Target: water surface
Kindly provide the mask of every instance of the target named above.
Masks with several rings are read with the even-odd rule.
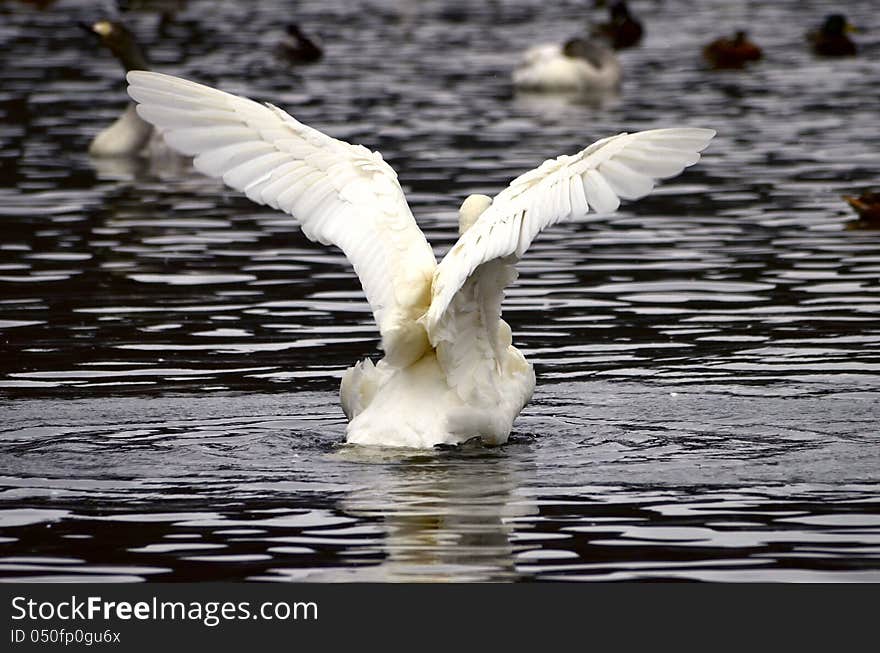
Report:
[[[61,1],[45,12],[14,1],[0,4],[0,208],[0,580],[569,580],[880,581],[880,328],[879,233],[852,229],[842,195],[871,187],[879,173],[876,97],[880,25],[869,1],[846,4],[865,56],[841,61],[816,61],[804,47],[803,32],[825,14],[825,3],[667,2],[633,2],[648,27],[642,47],[621,54],[626,79],[620,95],[595,101],[515,94],[509,71],[526,45],[568,37],[591,16],[582,2],[422,3],[299,2],[295,20],[325,38],[326,58],[314,66],[291,68],[271,55],[290,15],[271,2],[192,2],[164,29],[149,12],[129,17],[157,68],[275,102],[309,125],[380,151],[396,169],[420,224],[440,256],[455,240],[457,206],[468,193],[497,193],[518,173],[612,133],[675,125],[712,126],[719,134],[698,166],[602,222],[556,226],[536,240],[504,305],[516,344],[535,365],[539,385],[506,446],[422,452],[374,451],[342,446],[345,421],[336,397],[340,375],[356,359],[379,356],[377,335],[358,283],[339,252],[309,244],[287,216],[250,203],[175,161],[94,162],[85,154],[90,139],[126,106],[118,65],[75,25],[98,17],[92,3]],[[707,37],[743,25],[765,49],[765,60],[746,73],[712,74],[698,58]]]

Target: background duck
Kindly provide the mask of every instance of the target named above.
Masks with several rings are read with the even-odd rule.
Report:
[[[188,0],[116,0],[117,9],[125,15],[131,12],[148,13],[154,13],[159,15],[159,30],[163,31],[171,25],[177,18],[178,14],[186,12]]]
[[[859,220],[851,224],[853,228],[880,228],[880,193],[869,191],[865,191],[858,197],[844,195],[843,199],[856,211],[859,216]]]
[[[138,153],[148,146],[153,135],[153,127],[138,116],[133,102],[129,102],[128,106],[121,116],[108,127],[95,136],[89,147],[89,154],[98,157],[130,156]],[[102,20],[90,25],[82,25],[86,30],[96,35],[102,44],[119,60],[126,72],[133,70],[144,70],[149,68],[145,58],[132,33],[122,23],[106,20]]]
[[[762,56],[762,50],[749,39],[745,31],[739,30],[732,38],[722,37],[713,41],[703,48],[703,54],[710,66],[717,69],[734,69],[743,68],[748,62],[760,60]]]
[[[618,88],[622,76],[620,64],[614,52],[599,42],[574,37],[563,44],[546,44],[529,49],[524,55],[520,64],[513,73],[514,85],[520,90],[549,92],[560,91],[604,91]]]
[[[625,1],[621,0],[609,6],[609,22],[597,26],[595,33],[607,37],[614,49],[623,49],[631,47],[639,43],[643,34],[642,24],[631,14]]]
[[[853,27],[842,14],[831,14],[826,17],[821,27],[817,30],[810,31],[807,36],[808,40],[812,43],[812,48],[815,54],[828,57],[853,56],[857,54],[857,46],[849,37],[847,33],[853,31]]]
[[[298,24],[294,23],[289,23],[285,29],[285,36],[277,47],[277,52],[280,57],[294,63],[309,63],[317,61],[321,59],[323,55],[323,50],[316,42],[304,34]]]

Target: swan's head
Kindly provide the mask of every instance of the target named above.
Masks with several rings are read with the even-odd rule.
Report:
[[[485,195],[474,194],[467,197],[459,209],[459,234],[462,235],[474,224],[479,217],[492,203],[492,199]]]
[[[84,28],[96,36],[105,47],[111,51],[127,70],[141,70],[149,68],[132,32],[122,23],[108,20],[100,20],[90,25],[83,24]]]

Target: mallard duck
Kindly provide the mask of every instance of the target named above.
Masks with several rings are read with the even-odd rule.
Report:
[[[748,62],[760,60],[763,54],[759,47],[749,40],[746,31],[737,31],[732,38],[724,37],[717,39],[704,47],[703,54],[710,66],[716,69],[734,69],[743,68]]]
[[[597,26],[595,33],[606,37],[614,49],[623,49],[631,47],[639,43],[643,34],[642,24],[632,15],[625,1],[620,0],[609,6],[609,22]]]
[[[168,145],[185,155],[195,156],[195,169],[220,179],[252,200],[292,214],[309,240],[340,246],[360,279],[380,333],[384,358],[375,364],[368,358],[345,371],[339,397],[348,419],[347,441],[354,444],[425,448],[479,438],[489,446],[506,442],[515,418],[530,399],[536,382],[533,367],[512,344],[511,328],[500,318],[504,290],[517,276],[515,265],[540,231],[558,222],[615,211],[623,199],[636,199],[650,193],[657,179],[672,177],[697,162],[715,131],[695,128],[659,129],[604,138],[572,156],[560,156],[517,178],[493,199],[483,195],[469,195],[459,210],[459,239],[438,265],[432,249],[416,223],[394,171],[376,151],[337,140],[303,124],[281,109],[178,78],[149,72],[128,72],[129,94],[137,103],[140,116],[160,128]]]
[[[277,49],[279,56],[293,63],[309,63],[317,61],[321,59],[323,55],[323,51],[317,43],[304,34],[299,26],[294,23],[289,23],[285,29],[285,36],[282,41],[278,44]]]
[[[616,55],[613,51],[597,42],[593,42],[580,38],[574,38],[562,44],[550,44],[537,46],[528,50],[513,74],[514,85],[521,90],[534,91],[602,91],[616,88],[620,85],[621,75],[621,68]]]
[[[808,33],[808,39],[812,44],[813,51],[818,55],[830,57],[853,56],[857,54],[857,46],[849,37],[847,33],[854,29],[843,14],[831,14],[826,17],[821,27]]]
[[[117,120],[94,137],[89,147],[89,153],[96,157],[134,156],[148,146],[153,135],[153,127],[138,116],[133,103],[129,103],[126,109]],[[102,20],[90,25],[83,24],[84,29],[97,36],[100,41],[120,62],[126,71],[148,68],[145,58],[132,33],[122,23],[106,20]]]
[[[859,220],[854,224],[858,227],[870,227],[875,228],[880,227],[880,194],[872,191],[865,191],[858,197],[844,195],[843,199],[856,211],[859,216]]]

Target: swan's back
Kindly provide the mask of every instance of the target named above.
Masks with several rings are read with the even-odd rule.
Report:
[[[620,66],[613,52],[598,45],[590,44],[578,39],[573,39],[563,44],[545,44],[529,49],[523,56],[513,75],[514,85],[521,90],[530,91],[566,91],[609,90],[618,86],[621,78]]]

